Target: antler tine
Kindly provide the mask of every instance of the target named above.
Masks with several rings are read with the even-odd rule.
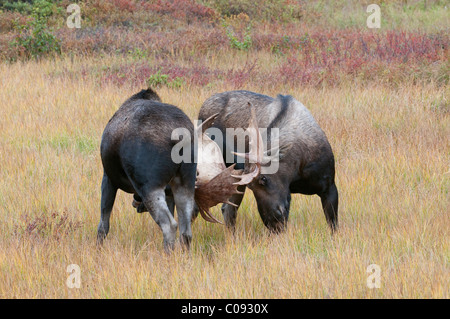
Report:
[[[220,221],[213,216],[209,211],[210,210],[204,210],[199,208],[199,211],[203,219],[204,219],[208,222],[215,223],[223,224],[224,223]]]
[[[210,208],[220,203],[226,203],[234,206],[238,206],[229,200],[233,194],[243,194],[237,190],[238,185],[247,185],[260,174],[261,165],[264,155],[263,142],[258,127],[255,110],[249,101],[249,105],[251,112],[251,116],[247,130],[249,131],[249,153],[240,153],[232,152],[236,155],[246,158],[250,163],[254,164],[254,168],[251,172],[244,174],[242,170],[234,170],[235,164],[225,169],[225,164],[222,158],[223,169],[211,179],[207,178],[198,178],[196,185],[195,198],[202,217],[209,222],[222,223],[209,213]],[[199,138],[205,138],[204,132],[212,123],[219,114],[214,114],[196,128]]]
[[[206,221],[213,223],[217,223],[224,224],[217,219],[210,213],[209,208],[214,206],[218,204],[221,200],[217,201],[211,193],[212,188],[210,185],[211,181],[215,179],[220,173],[214,176],[214,169],[216,166],[225,168],[225,165],[222,158],[222,163],[201,163],[207,166],[203,168],[213,169],[212,178],[207,174],[203,177],[204,171],[202,169],[202,173],[197,177],[195,195],[195,199],[201,215]],[[211,126],[219,114],[220,113],[216,113],[211,116],[204,121],[196,127],[196,133],[198,138],[201,143],[214,143],[204,132]],[[207,157],[207,161],[211,158]],[[210,151],[212,149],[207,149]],[[221,169],[220,167],[219,173]],[[198,172],[199,174],[199,167]]]
[[[238,173],[239,171],[234,171],[235,163],[233,165],[227,168],[206,183],[198,184],[196,185],[195,198],[201,214],[204,219],[210,222],[212,222],[224,224],[217,220],[209,211],[210,208],[220,203],[227,203],[236,206],[236,204],[230,203],[229,198],[234,194],[243,194],[239,192],[235,183],[236,177],[234,177],[233,172]],[[241,176],[237,175],[238,179]]]
[[[195,128],[197,134],[201,134],[213,124],[215,119],[218,117],[219,113],[216,113],[214,114],[208,118]]]
[[[247,185],[253,181],[253,179],[257,177],[260,173],[260,165],[255,165],[255,167],[253,171],[252,172],[240,175],[230,175],[233,177],[239,179],[239,181],[232,184],[235,185]]]
[[[213,141],[205,132],[213,123],[213,122],[217,117],[219,113],[216,113],[203,122],[196,128],[197,132],[198,145],[197,162],[197,183],[203,184],[208,182],[226,168],[223,158],[221,150],[218,144]]]
[[[247,130],[249,131],[249,153],[243,153],[231,152],[236,155],[244,158],[251,163],[255,164],[255,168],[250,172],[245,174],[239,175],[232,175],[233,177],[241,179],[237,182],[233,184],[238,185],[244,185],[249,184],[252,180],[258,176],[260,172],[261,166],[264,156],[263,141],[260,132],[259,132],[255,109],[252,104],[248,102],[251,112],[251,116]]]
[[[248,105],[251,111],[251,116],[247,130],[250,134],[249,135],[249,153],[243,153],[231,152],[240,157],[242,157],[248,160],[252,163],[261,164],[264,156],[263,141],[259,130],[255,112],[253,105],[248,101]]]

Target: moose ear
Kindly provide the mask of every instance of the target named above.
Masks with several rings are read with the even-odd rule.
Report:
[[[161,98],[159,96],[152,88],[148,87],[146,91],[145,89],[143,96],[144,94],[144,99],[151,100],[153,100],[161,102]]]

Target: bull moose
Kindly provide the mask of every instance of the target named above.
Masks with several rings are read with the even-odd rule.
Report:
[[[267,228],[275,232],[282,231],[285,227],[289,214],[291,197],[291,193],[298,193],[310,195],[317,194],[320,198],[327,222],[333,233],[338,228],[338,193],[335,182],[335,164],[333,152],[325,134],[306,107],[290,95],[279,95],[275,98],[248,91],[240,90],[215,94],[204,102],[199,113],[198,120],[204,120],[216,113],[216,117],[213,126],[225,134],[228,128],[247,128],[251,114],[248,108],[251,104],[256,113],[257,127],[269,130],[275,128],[279,129],[278,142],[278,171],[272,174],[264,174],[264,170],[257,170],[258,175],[251,180],[238,186],[238,192],[233,194],[226,203],[222,204],[222,213],[227,226],[234,230],[236,221],[237,211],[242,199],[246,187],[250,188],[254,194],[261,219]],[[234,167],[248,172],[254,164],[249,162],[239,163],[237,153],[236,144],[227,139],[223,139],[221,147],[226,166],[235,165]],[[266,142],[270,149],[270,137]]]
[[[210,145],[219,147],[206,135],[205,129],[212,125],[217,115],[213,114],[196,128],[186,114],[175,106],[163,103],[157,94],[151,89],[143,90],[126,100],[108,122],[102,136],[100,151],[104,171],[101,187],[101,215],[97,233],[97,242],[101,244],[109,231],[109,221],[118,188],[133,195],[133,205],[139,213],[148,211],[162,230],[165,251],[173,250],[177,228],[179,223],[182,244],[188,248],[192,237],[191,222],[198,212],[208,221],[218,222],[209,212],[209,208],[220,203],[226,203],[231,196],[238,193],[237,187],[245,184],[255,176],[257,168],[246,174],[242,169],[234,169],[234,166],[226,167],[222,159],[217,159],[217,153],[203,154],[208,148],[199,147],[199,156],[196,156],[195,138],[178,141],[173,139],[173,132],[183,128],[192,137],[197,136],[203,146]],[[172,150],[177,143],[185,143],[181,151],[189,152],[186,160],[181,162],[173,161]],[[197,157],[205,159],[212,158],[201,163],[202,169],[197,170]],[[254,114],[249,125],[257,132]],[[250,137],[250,143],[260,137],[255,134]],[[177,210],[178,224],[174,218],[174,206]],[[254,148],[253,153],[258,149]]]

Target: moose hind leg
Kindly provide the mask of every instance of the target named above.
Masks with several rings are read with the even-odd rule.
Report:
[[[191,222],[194,206],[193,198],[195,196],[181,185],[173,187],[175,205],[177,210],[178,219],[180,234],[180,239],[181,243],[184,247],[189,248],[192,237]]]
[[[174,215],[175,205],[174,196],[172,191],[170,187],[166,187],[165,192],[166,198],[166,202],[169,209],[172,215],[173,217]]]
[[[132,206],[136,209],[138,213],[142,213],[148,211],[138,194],[134,194],[133,199]]]
[[[333,234],[338,228],[338,192],[335,184],[333,183],[328,189],[328,190],[320,195],[322,205],[328,225],[329,225]]]
[[[113,186],[110,180],[105,173],[102,180],[101,191],[101,215],[97,233],[97,243],[101,245],[109,230],[109,225],[110,217],[117,191],[117,188]]]
[[[176,236],[177,224],[174,218],[167,205],[165,195],[164,189],[147,192],[143,199],[145,205],[153,218],[157,224],[161,229],[163,233],[163,239],[164,249],[168,252],[173,251]]]
[[[181,167],[179,176],[174,177],[170,184],[173,193],[173,197],[177,211],[178,219],[180,230],[180,236],[181,244],[188,249],[192,238],[191,223],[195,207],[195,203],[194,199],[196,170],[194,165],[185,163]]]

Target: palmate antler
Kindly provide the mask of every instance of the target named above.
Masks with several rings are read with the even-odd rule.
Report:
[[[206,221],[223,224],[212,215],[209,211],[210,208],[220,203],[226,203],[235,206],[237,205],[229,201],[230,197],[235,194],[243,194],[237,190],[238,185],[246,185],[259,175],[261,168],[261,163],[263,156],[263,141],[258,129],[258,126],[254,109],[249,102],[251,113],[251,118],[248,126],[250,153],[233,153],[239,156],[243,157],[254,164],[254,169],[248,173],[244,173],[244,170],[234,170],[235,164],[227,168],[223,159],[223,156],[218,145],[205,134],[206,129],[212,125],[218,114],[215,114],[203,122],[196,130],[199,142],[198,154],[197,175],[195,195],[195,199],[201,215]]]

